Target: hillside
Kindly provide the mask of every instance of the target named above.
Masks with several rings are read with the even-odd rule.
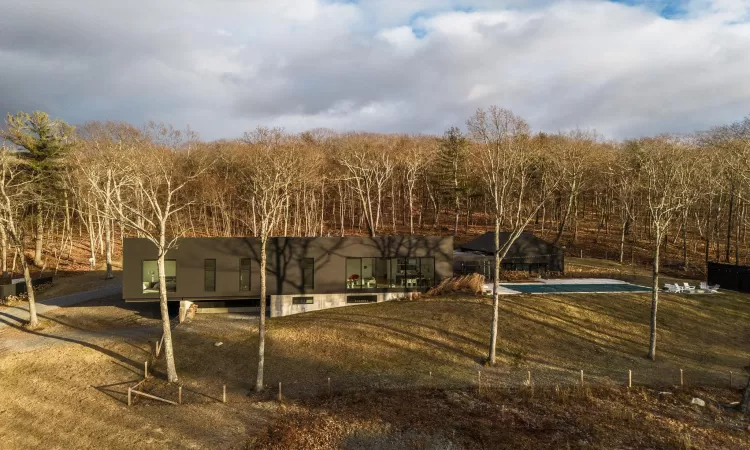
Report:
[[[268,320],[265,395],[252,395],[257,363],[257,321],[243,316],[202,315],[174,330],[176,362],[185,391],[185,406],[175,407],[138,399],[132,408],[125,407],[127,387],[138,381],[159,329],[150,305],[124,305],[117,297],[53,311],[44,319],[45,329],[32,333],[14,329],[3,333],[0,349],[0,437],[6,448],[24,448],[42,443],[55,447],[96,448],[103,444],[116,449],[147,444],[152,448],[225,448],[243,446],[291,448],[346,442],[349,448],[371,448],[378,438],[393,448],[391,439],[421,439],[466,448],[505,446],[527,448],[568,446],[681,448],[702,447],[738,448],[749,445],[746,419],[717,405],[738,401],[746,376],[750,296],[728,293],[716,295],[662,296],[657,362],[646,360],[649,294],[519,296],[502,298],[498,367],[483,367],[491,308],[488,299],[456,296],[348,307]],[[709,402],[706,408],[689,405],[693,395]],[[221,385],[227,384],[228,405],[220,404]],[[626,394],[627,371],[633,370],[633,389]],[[276,400],[279,381],[283,387],[284,406]],[[156,377],[163,377],[163,360],[156,360]],[[576,389],[583,368],[587,390]],[[679,368],[684,370],[685,388],[679,389]],[[524,385],[531,371],[533,392]],[[482,395],[475,394],[480,370]],[[65,431],[75,419],[75,432]],[[728,387],[731,370],[734,388]],[[329,377],[332,397],[328,398]]]

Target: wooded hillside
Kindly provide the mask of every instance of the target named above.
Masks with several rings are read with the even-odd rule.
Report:
[[[474,235],[492,228],[496,209],[503,228],[539,204],[527,229],[566,247],[571,255],[584,248],[586,255],[651,262],[649,243],[655,238],[654,207],[663,207],[667,213],[662,242],[666,264],[702,270],[705,260],[748,263],[747,225],[750,171],[750,120],[687,136],[661,136],[621,142],[610,141],[588,130],[555,134],[535,133],[528,124],[508,111],[490,107],[469,119],[466,133],[454,127],[441,136],[423,136],[345,133],[319,129],[293,135],[278,129],[258,128],[235,140],[202,142],[194,132],[154,123],[141,127],[115,122],[92,122],[74,128],[39,113],[8,116],[5,129],[5,173],[15,172],[14,182],[5,176],[9,205],[1,210],[4,225],[14,216],[17,237],[32,253],[29,258],[38,267],[67,263],[74,241],[89,249],[91,259],[109,258],[123,235],[140,235],[164,222],[167,236],[259,236],[264,214],[277,216],[270,234],[297,236],[400,233]],[[2,272],[21,267],[8,227],[1,227]],[[495,203],[487,170],[496,155],[498,199]],[[253,183],[272,166],[275,174],[260,191]],[[261,196],[273,191],[280,204],[263,206]],[[523,164],[515,164],[510,155],[527,155]],[[669,192],[667,199],[653,196],[659,192]],[[518,120],[511,129],[506,121]],[[288,180],[274,184],[284,174]],[[674,204],[658,204],[672,199]]]

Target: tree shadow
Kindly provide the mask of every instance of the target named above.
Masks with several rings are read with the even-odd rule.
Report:
[[[0,317],[0,322],[4,323],[10,327],[31,335],[70,343],[77,344],[82,346],[99,352],[111,358],[134,367],[140,367],[141,363],[133,360],[125,356],[113,351],[92,343],[68,337],[61,336],[57,336],[50,334],[46,334],[39,331],[31,330],[19,325],[10,322]]]

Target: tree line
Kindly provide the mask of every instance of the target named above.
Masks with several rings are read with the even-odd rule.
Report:
[[[647,250],[654,271],[649,356],[655,358],[660,265],[666,251],[671,245],[670,264],[703,271],[707,260],[744,264],[748,259],[747,229],[750,194],[750,118],[690,135],[666,135],[622,141],[607,140],[592,130],[577,130],[553,134],[534,132],[525,120],[508,110],[494,106],[476,111],[462,128],[452,127],[441,136],[355,133],[318,129],[296,134],[260,126],[236,139],[202,142],[195,132],[153,122],[141,127],[119,122],[90,122],[74,128],[41,112],[8,115],[1,137],[5,139],[0,157],[0,256],[3,274],[18,267],[26,275],[31,305],[34,299],[29,273],[71,257],[74,241],[88,249],[92,266],[103,256],[108,278],[112,276],[113,257],[125,235],[149,238],[159,251],[160,295],[170,382],[177,379],[167,316],[163,258],[181,236],[256,236],[264,246],[269,236],[344,236],[350,234],[471,234],[483,229],[510,232],[509,242],[497,242],[495,289],[488,361],[494,364],[497,339],[498,283],[501,263],[516,237],[530,230],[557,244],[574,247],[583,239],[606,242],[611,252],[622,263],[638,249]],[[258,387],[262,388],[265,315],[261,312]],[[37,322],[32,306],[30,327]]]

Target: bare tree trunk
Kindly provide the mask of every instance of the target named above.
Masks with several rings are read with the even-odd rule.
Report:
[[[561,217],[558,229],[557,235],[553,241],[553,245],[556,245],[560,240],[562,236],[569,216],[573,207],[573,203],[575,195],[575,185],[574,185],[569,196],[568,200],[568,204],[563,216]]]
[[[734,185],[733,183],[730,189],[729,207],[728,214],[727,233],[725,253],[725,260],[728,264],[730,262],[731,246],[732,224],[734,211],[734,202],[735,198],[734,191]]]
[[[735,220],[736,224],[735,241],[735,265],[740,265],[740,255],[739,257],[740,252],[739,247],[740,249],[740,243],[741,223],[744,216],[744,211],[745,207],[743,203],[743,210],[742,208],[743,213],[741,217]]]
[[[458,228],[460,217],[460,199],[458,191],[458,179],[457,176],[454,180],[454,189],[455,191],[454,196],[455,214],[455,218],[453,236],[457,236],[458,232]]]
[[[266,254],[267,236],[261,236],[261,243],[260,282],[260,306],[259,329],[258,352],[258,368],[256,382],[256,392],[261,392],[264,387],[263,374],[264,376],[264,361],[265,339],[266,300],[266,274],[267,256]]]
[[[497,334],[499,318],[499,289],[500,267],[500,247],[499,243],[500,223],[500,217],[496,214],[495,221],[495,234],[494,238],[495,248],[494,262],[493,299],[493,315],[491,327],[488,361],[490,365],[496,365]]]
[[[162,321],[163,335],[165,355],[167,367],[167,375],[169,383],[176,383],[178,380],[175,363],[171,332],[171,323],[169,318],[165,268],[165,258],[166,254],[162,251],[157,259],[157,263],[159,282],[160,306]],[[165,246],[164,231],[162,231],[161,244],[162,250]]]
[[[29,310],[30,320],[28,326],[31,329],[37,328],[39,324],[36,310],[34,289],[30,272],[28,265],[22,251],[20,251],[20,254],[23,270],[29,305]]]
[[[91,210],[91,206],[89,204],[87,214],[87,218],[89,237],[90,250],[91,258],[90,267],[93,268],[96,264],[96,251],[94,229],[94,224]]]
[[[37,208],[35,217],[36,221],[35,249],[34,258],[34,265],[40,268],[43,264],[42,258],[43,240],[43,217],[41,211],[41,207],[38,203],[35,208]]]
[[[683,214],[682,236],[683,246],[683,250],[682,254],[683,262],[682,266],[685,271],[688,267],[687,244],[687,237],[688,215],[688,211],[686,208]]]
[[[623,264],[624,260],[624,256],[625,240],[627,232],[629,227],[630,221],[630,217],[628,217],[623,224],[620,242],[620,246],[619,263]]]
[[[3,226],[0,226],[0,277],[5,277],[7,274],[7,252],[8,248],[7,235],[5,230]]]
[[[707,265],[710,258],[711,233],[711,223],[712,204],[712,200],[709,200],[709,206],[708,213],[706,217],[705,245],[705,261]]]
[[[657,228],[656,233],[656,241],[654,247],[654,256],[652,276],[652,301],[650,323],[650,340],[648,356],[651,360],[656,360],[656,336],[658,300],[659,290],[659,270],[660,254],[661,232]]]
[[[109,218],[105,218],[106,247],[106,274],[105,279],[110,279],[114,278],[113,274],[112,265],[112,246],[113,242],[112,237],[112,223]]]

